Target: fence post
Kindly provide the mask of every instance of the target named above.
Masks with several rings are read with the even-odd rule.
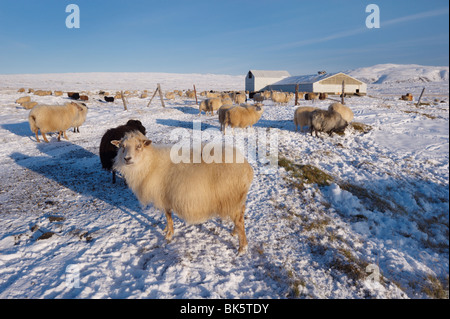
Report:
[[[125,112],[126,110],[127,112],[127,106],[125,98],[123,91],[121,91],[121,96],[123,103]]]
[[[198,102],[196,89],[195,85],[193,85],[194,93],[197,106],[198,104]]]

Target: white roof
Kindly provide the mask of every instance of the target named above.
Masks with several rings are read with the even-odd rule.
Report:
[[[250,70],[250,71],[255,77],[270,78],[275,78],[290,77],[290,76],[289,72],[285,71],[280,71],[262,70]]]
[[[334,76],[338,74],[342,74],[349,77],[354,79],[363,83],[363,82],[348,75],[344,73],[340,72],[336,73],[327,73],[319,75],[320,74],[305,75],[288,77],[277,82],[274,84],[279,84],[283,85],[288,84],[305,84],[314,83],[325,79]]]

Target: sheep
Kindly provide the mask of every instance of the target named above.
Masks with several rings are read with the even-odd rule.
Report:
[[[141,204],[145,206],[152,203],[154,207],[165,212],[167,222],[165,240],[171,240],[174,233],[172,211],[189,224],[199,224],[217,216],[223,219],[230,218],[234,225],[232,235],[237,234],[239,242],[238,255],[243,254],[247,248],[247,240],[245,232],[244,218],[247,194],[254,176],[252,168],[235,147],[222,147],[221,161],[205,162],[203,155],[200,163],[175,163],[172,159],[172,145],[155,145],[140,132],[130,132],[123,139],[111,142],[119,148],[113,167],[124,176],[125,180]],[[234,159],[225,161],[225,154],[237,154]],[[190,148],[190,156],[194,150]],[[200,151],[204,152],[203,146]]]
[[[311,113],[317,109],[316,107],[308,106],[301,106],[303,107],[299,107],[295,110],[294,117],[294,122],[296,129],[297,132],[298,130],[298,126],[300,126],[300,131],[303,132],[303,128],[306,126],[311,127]]]
[[[195,92],[190,90],[189,90],[185,92],[187,98],[189,98],[194,99],[195,97]]]
[[[330,111],[334,111],[338,112],[347,123],[349,123],[353,121],[354,115],[351,109],[348,107],[339,103],[333,103],[329,106],[328,110]]]
[[[223,131],[224,131],[225,127],[225,120],[226,114],[228,110],[234,107],[231,102],[226,104],[224,103],[219,109],[217,113],[218,113],[218,118],[220,125],[220,130]],[[231,100],[232,99],[228,100],[231,101]]]
[[[115,98],[114,97],[104,96],[104,100],[107,102],[114,102]]]
[[[262,104],[250,105],[246,104],[242,106],[235,106],[227,110],[223,119],[223,123],[221,123],[221,128],[223,125],[223,129],[224,135],[226,132],[226,127],[231,125],[232,131],[236,127],[242,128],[251,127],[258,122],[261,117],[263,112],[263,108]]]
[[[29,96],[24,96],[22,97],[21,97],[14,102],[20,104],[21,104],[21,105],[26,102],[30,102],[31,101],[31,97]]]
[[[57,96],[62,96],[63,94],[63,92],[61,91],[54,91],[54,95]]]
[[[114,184],[116,181],[116,176],[115,172],[113,168],[114,160],[117,154],[117,148],[110,142],[114,140],[119,140],[123,138],[126,133],[133,131],[138,131],[145,135],[146,133],[146,129],[139,120],[129,120],[126,124],[113,128],[107,130],[102,137],[99,149],[99,155],[103,170],[104,169],[112,172],[112,183]]]
[[[206,113],[210,112],[212,116],[214,110],[218,110],[222,105],[222,99],[220,98],[209,98],[202,101],[199,106],[199,115],[201,115],[201,112],[204,111]]]
[[[20,93],[24,93],[25,92],[25,88],[21,88],[16,92]]]
[[[227,99],[232,99],[230,93],[222,92],[220,96],[222,99],[222,100]]]
[[[209,98],[216,98],[222,96],[220,95],[222,94],[218,93],[212,91],[210,91],[206,93],[206,97]]]
[[[237,93],[235,96],[234,100],[237,105],[244,103],[245,103],[246,99],[246,94],[242,93]]]
[[[253,95],[253,100],[256,102],[263,102],[265,99],[263,93],[257,93]]]
[[[78,100],[80,98],[80,94],[77,92],[68,92],[67,94],[69,98],[73,99],[74,100]]]
[[[413,101],[413,97],[411,93],[407,93],[406,95],[402,95],[400,99],[400,100],[409,101]]]
[[[88,101],[89,99],[90,98],[86,95],[82,95],[78,98],[83,101]]]
[[[327,132],[330,136],[334,132],[339,132],[344,131],[348,124],[342,117],[338,112],[334,111],[322,110],[318,109],[311,113],[311,125],[310,130],[312,137],[314,131],[317,138],[318,136],[318,132]]]
[[[294,94],[292,93],[278,92],[274,91],[273,93],[272,91],[271,97],[272,101],[273,101],[278,104],[285,104],[287,103],[293,98]]]
[[[289,93],[285,93],[284,103],[289,103],[292,98],[294,97],[294,93],[290,92]]]
[[[165,97],[167,99],[171,100],[175,99],[175,93],[173,92],[166,92]]]
[[[328,98],[328,94],[326,93],[319,93],[319,100],[324,100]]]
[[[38,91],[34,91],[34,95],[43,96],[52,95],[52,91],[40,90],[36,90]]]
[[[314,104],[315,99],[316,100],[319,99],[319,94],[311,92],[309,92],[304,95],[305,100],[312,100]]]
[[[31,109],[39,103],[31,101],[29,102],[25,102],[21,104],[25,109]]]
[[[284,103],[285,98],[285,94],[283,92],[279,92],[273,91],[271,94],[271,98],[273,102],[278,103]]]
[[[40,130],[45,142],[48,142],[45,133],[52,132],[59,132],[58,141],[60,141],[61,134],[63,133],[66,140],[68,139],[65,131],[71,127],[79,112],[83,111],[82,107],[78,104],[74,102],[67,103],[63,106],[55,105],[38,105],[31,109],[28,118],[31,131],[35,133],[37,142],[40,142],[38,135],[38,131]]]
[[[83,110],[79,111],[72,125],[74,129],[73,131],[79,133],[80,133],[79,128],[84,122],[85,122],[88,110],[88,109],[85,103],[79,103],[82,109]]]

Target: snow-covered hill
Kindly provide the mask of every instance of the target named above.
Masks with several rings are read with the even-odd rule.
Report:
[[[390,64],[379,64],[373,66],[360,68],[346,72],[350,75],[369,84],[379,84],[386,83],[384,84],[401,83],[416,83],[439,82],[449,82],[449,67],[444,66],[440,67],[436,66],[425,66],[410,64],[412,65]]]

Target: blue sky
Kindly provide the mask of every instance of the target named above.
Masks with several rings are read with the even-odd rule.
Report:
[[[293,74],[310,74],[322,69],[333,72],[384,63],[415,64],[449,66],[449,0],[320,0],[316,1],[292,0],[224,0],[190,1],[92,0],[0,0],[0,73],[125,72],[147,72],[245,74],[249,69],[286,70]],[[371,3],[379,5],[381,28],[369,29],[365,26],[366,17],[370,14],[365,12],[366,6]],[[65,22],[69,13],[65,12],[66,6],[73,3],[80,7],[80,29],[67,29]]]

